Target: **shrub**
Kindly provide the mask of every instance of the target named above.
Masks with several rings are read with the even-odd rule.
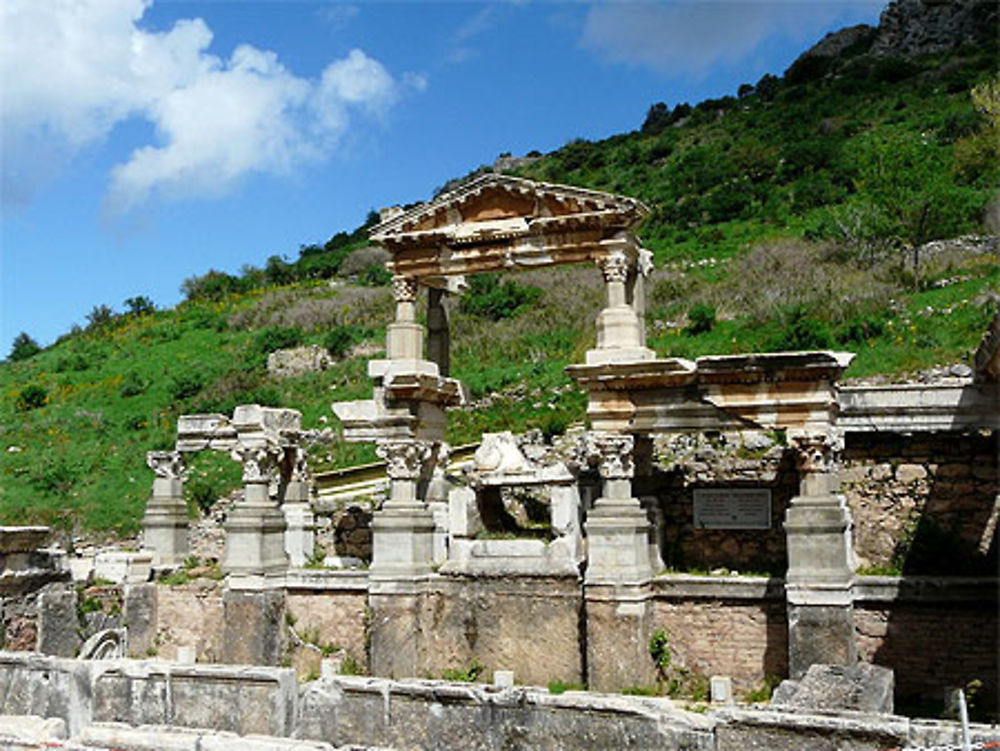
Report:
[[[115,314],[112,308],[107,305],[102,304],[100,305],[95,305],[90,312],[86,316],[88,323],[88,329],[95,329],[107,325],[115,318]]]
[[[181,291],[187,300],[205,299],[210,300],[219,300],[230,294],[245,290],[247,285],[239,278],[213,269],[201,276],[194,276],[184,280],[181,286]]]
[[[29,358],[41,351],[41,348],[35,340],[25,332],[21,332],[13,341],[11,350],[8,356],[8,360],[12,362],[21,361]]]
[[[832,345],[832,337],[826,324],[810,315],[810,311],[803,306],[791,306],[783,311],[781,323],[781,330],[772,343],[772,350],[788,350],[792,351],[826,349]]]
[[[48,400],[48,395],[46,390],[42,387],[38,385],[30,385],[20,390],[15,401],[15,406],[18,411],[25,412],[44,407]]]
[[[333,357],[343,357],[354,343],[360,338],[360,331],[356,326],[342,325],[334,328],[324,337],[323,345]]]
[[[716,321],[716,312],[715,308],[705,303],[696,303],[688,313],[689,325],[684,329],[684,333],[689,336],[694,336],[711,331]]]
[[[126,314],[135,317],[151,314],[155,311],[155,305],[149,297],[140,295],[128,298],[123,302],[126,308]]]
[[[481,674],[485,671],[485,667],[477,659],[473,659],[471,663],[464,669],[451,669],[445,670],[442,674],[442,678],[445,680],[472,683],[476,681]]]
[[[147,385],[146,381],[134,371],[130,371],[125,377],[119,389],[119,394],[124,398],[140,395],[146,391]]]
[[[482,274],[469,278],[469,288],[462,297],[459,306],[461,311],[468,314],[496,321],[515,316],[524,307],[532,303],[540,294],[540,289],[520,285],[513,281],[501,281],[497,274]]]
[[[195,396],[201,391],[204,385],[204,380],[200,373],[193,371],[186,371],[173,375],[168,385],[168,392],[173,400],[177,401]]]
[[[256,348],[259,352],[266,355],[276,350],[295,347],[301,344],[304,336],[302,330],[297,327],[268,327],[258,332],[254,340]]]

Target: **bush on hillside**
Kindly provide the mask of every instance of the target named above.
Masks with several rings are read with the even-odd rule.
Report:
[[[716,319],[716,311],[714,307],[704,303],[697,303],[690,310],[688,314],[689,325],[684,329],[684,333],[689,336],[694,336],[711,331],[714,326]]]
[[[303,331],[297,327],[280,327],[276,326],[265,328],[258,332],[254,339],[254,344],[259,352],[266,355],[280,349],[286,349],[298,346],[302,343],[304,336]]]
[[[155,305],[149,297],[140,295],[127,298],[124,302],[126,315],[136,317],[151,314],[155,312]]]
[[[832,345],[833,339],[828,326],[823,322],[812,315],[811,311],[804,306],[791,306],[782,312],[780,331],[772,341],[770,348],[775,351],[795,351],[827,349]]]
[[[8,360],[12,362],[22,361],[34,356],[41,351],[41,346],[26,332],[22,332],[14,338]]]
[[[94,306],[90,312],[86,316],[88,324],[87,329],[96,329],[107,325],[113,321],[116,315],[111,307],[104,304]]]
[[[48,400],[48,393],[42,386],[32,384],[20,390],[15,400],[15,407],[18,411],[25,412],[44,407]]]
[[[167,389],[169,394],[174,401],[178,401],[192,397],[198,394],[204,386],[204,379],[201,374],[195,371],[183,371],[172,376],[168,382]]]

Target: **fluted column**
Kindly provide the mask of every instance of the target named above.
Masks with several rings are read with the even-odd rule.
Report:
[[[794,450],[800,477],[800,493],[792,499],[786,512],[785,527],[789,565],[786,581],[789,627],[789,670],[792,678],[802,676],[811,664],[853,665],[857,658],[853,624],[852,582],[854,567],[851,537],[851,516],[844,497],[839,493],[838,461],[841,448],[839,437],[831,429],[789,430],[789,443]]]
[[[232,457],[243,465],[244,498],[234,506],[226,522],[226,547],[224,569],[227,573],[250,579],[249,585],[259,584],[259,577],[279,575],[287,571],[288,561],[284,545],[285,519],[277,503],[271,498],[270,485],[277,480],[279,465],[282,459],[282,450],[272,446],[238,446],[232,450]]]
[[[143,546],[152,552],[154,565],[179,565],[189,553],[187,507],[183,497],[183,486],[184,464],[182,455],[177,451],[152,451],[147,453],[147,464],[154,473],[152,494],[147,504],[143,520]]]

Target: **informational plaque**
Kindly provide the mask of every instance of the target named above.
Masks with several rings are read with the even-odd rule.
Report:
[[[770,489],[752,488],[712,488],[710,489],[694,489],[694,529],[769,529],[771,525],[771,493]]]

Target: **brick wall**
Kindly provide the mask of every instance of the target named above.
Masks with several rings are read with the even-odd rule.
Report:
[[[893,434],[847,434],[840,481],[854,517],[854,546],[861,568],[901,569],[906,574],[989,574],[997,572],[997,519],[1000,508],[997,463],[997,437],[991,435],[944,433],[929,435],[905,436]]]

